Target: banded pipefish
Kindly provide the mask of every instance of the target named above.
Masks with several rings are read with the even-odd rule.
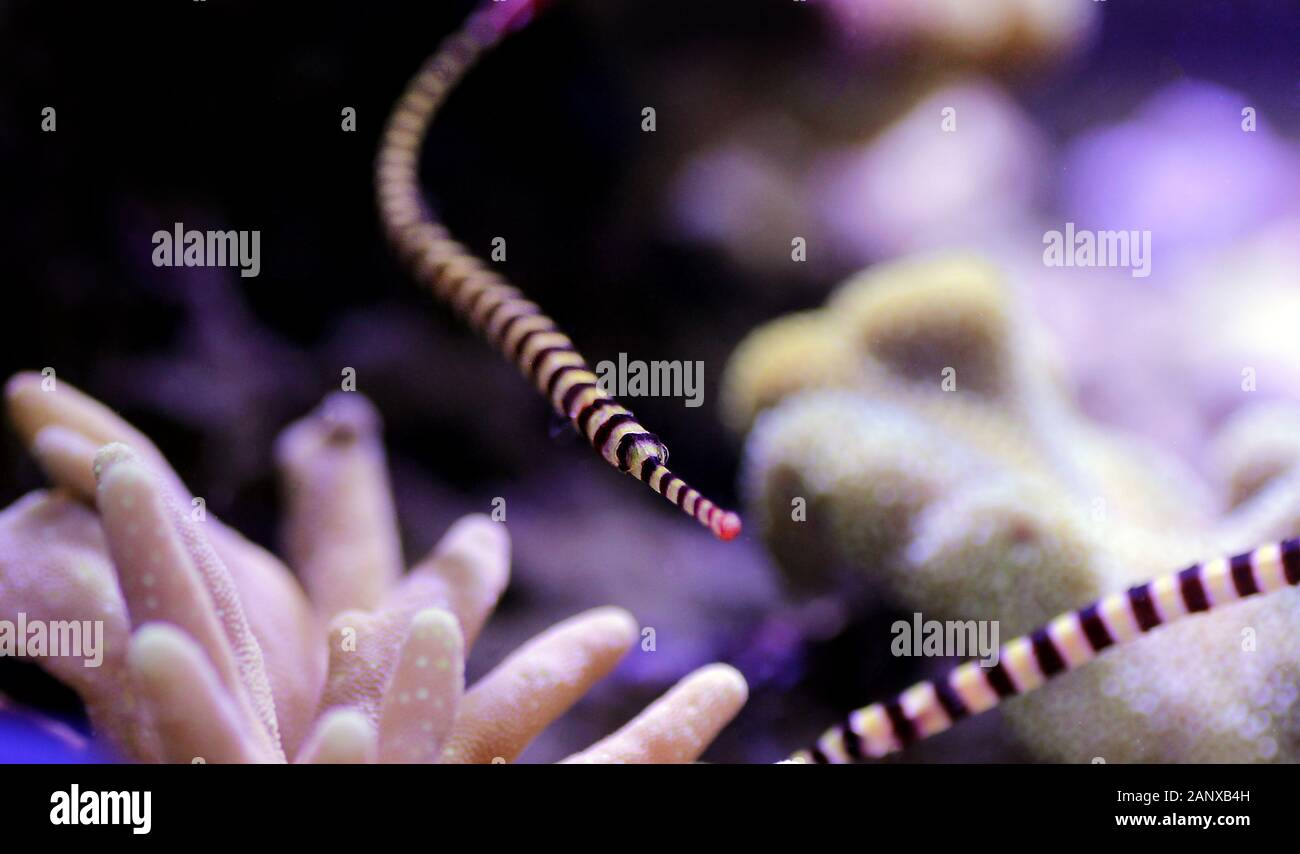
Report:
[[[448,95],[479,58],[512,31],[526,24],[541,4],[535,0],[487,2],[468,19],[460,31],[445,39],[408,85],[387,122],[376,161],[376,184],[380,213],[387,236],[416,278],[513,363],[609,464],[637,478],[724,540],[734,539],[742,530],[739,516],[718,506],[667,468],[668,447],[599,386],[596,375],[565,333],[534,303],[450,236],[445,226],[436,220],[422,196],[418,176],[419,153],[431,122]]]
[[[795,753],[788,761],[819,764],[841,764],[884,757],[946,730],[965,717],[985,712],[1007,699],[1028,693],[1056,676],[1081,667],[1110,648],[1124,645],[1184,617],[1210,612],[1246,598],[1300,585],[1300,542],[1300,538],[1274,543],[1231,557],[1213,559],[1106,596],[1082,608],[1062,614],[1036,630],[1002,645],[998,662],[989,668],[973,661],[959,665],[937,680],[920,682],[893,698],[852,712],[844,722],[827,730],[813,747]]]

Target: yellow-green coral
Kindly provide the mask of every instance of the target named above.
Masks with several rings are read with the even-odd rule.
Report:
[[[1004,331],[1007,325],[1005,300],[994,270],[973,259],[955,257],[902,262],[865,272],[851,279],[835,292],[824,309],[800,313],[779,319],[753,332],[742,342],[727,367],[723,390],[724,412],[729,423],[741,430],[749,427],[758,413],[795,391],[827,387],[877,386],[897,382],[936,386],[961,355],[962,375],[951,378],[956,391],[994,398],[1014,387],[1007,373],[1011,360]]]
[[[1300,467],[1300,411],[1289,405],[1278,403],[1266,403],[1244,409],[1234,414],[1221,429],[1210,452],[1213,465],[1225,485],[1230,506],[1236,506],[1257,494],[1280,476]]]
[[[836,320],[851,343],[893,377],[927,384],[941,375],[945,367],[962,365],[959,387],[983,397],[1000,398],[1012,391],[1009,344],[1004,333],[1007,326],[1007,304],[995,271],[974,259],[948,257],[903,261],[879,270],[870,270],[851,279],[830,299],[824,314]]]
[[[928,617],[999,620],[1008,638],[1093,598],[1198,560],[1295,534],[1300,518],[1300,443],[1288,439],[1300,413],[1289,410],[1244,414],[1226,430],[1219,458],[1228,494],[1221,500],[1174,458],[1084,419],[1055,381],[997,273],[978,261],[942,257],[885,265],[848,281],[821,309],[760,328],[736,351],[723,382],[733,424],[752,425],[746,445],[745,490],[756,519],[783,568],[801,581],[816,577],[829,564],[840,563],[878,580],[895,603],[922,610]],[[1300,759],[1300,719],[1295,702],[1300,684],[1300,646],[1288,631],[1300,618],[1300,593],[1287,591],[1171,627],[1006,705],[1006,716],[1025,745],[1041,758],[1068,761],[1255,761]],[[809,376],[797,357],[807,354],[826,360]]]

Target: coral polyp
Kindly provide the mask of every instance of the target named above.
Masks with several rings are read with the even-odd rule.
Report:
[[[388,237],[402,259],[408,263],[417,279],[514,364],[555,409],[609,464],[643,482],[723,540],[733,540],[741,531],[741,518],[700,494],[667,467],[668,447],[602,388],[596,375],[565,333],[535,304],[451,237],[445,227],[434,219],[422,197],[418,181],[418,155],[431,121],[451,90],[481,56],[530,15],[536,4],[526,1],[507,4],[488,3],[468,20],[462,30],[446,39],[409,84],[388,121],[376,165],[378,204]]]
[[[433,551],[404,572],[377,413],[359,394],[339,392],[284,433],[276,451],[288,491],[287,549],[298,578],[279,560],[209,514],[149,439],[100,404],[61,382],[47,388],[40,376],[19,375],[7,387],[10,417],[56,489],[30,494],[0,514],[0,620],[102,621],[102,663],[91,668],[73,654],[33,659],[82,698],[96,736],[123,758],[152,762],[455,763],[510,762],[608,673],[640,637],[640,626],[621,608],[600,607],[568,618],[527,642],[471,686],[466,684],[465,660],[510,579],[510,543],[504,524],[480,515],[454,523]],[[729,666],[701,667],[619,731],[569,758],[573,762],[690,762],[698,757],[746,700],[746,681]]]

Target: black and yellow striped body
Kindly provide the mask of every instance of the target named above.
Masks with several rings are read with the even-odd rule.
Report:
[[[1128,642],[1188,615],[1207,612],[1251,596],[1300,585],[1300,539],[1292,539],[1236,556],[1209,561],[1102,598],[1078,610],[1065,613],[1035,631],[1001,646],[998,664],[986,668],[977,662],[963,663],[938,680],[919,683],[889,701],[873,704],[850,714],[845,723],[827,730],[813,748],[795,754],[791,760],[821,764],[836,764],[881,757],[943,731],[965,717],[987,711],[1005,699],[1030,692],[1055,676],[1082,666],[1107,649]]]
[[[740,532],[740,518],[710,501],[667,468],[668,450],[662,442],[639,423],[628,410],[599,388],[596,376],[570,340],[540,308],[451,237],[442,225],[434,220],[423,201],[418,182],[418,155],[430,122],[449,92],[480,56],[533,10],[533,0],[508,0],[504,3],[490,3],[470,18],[462,30],[445,41],[406,88],[388,122],[377,158],[376,173],[379,208],[388,237],[418,279],[511,361],[608,463],[644,482],[723,539],[732,539]]]

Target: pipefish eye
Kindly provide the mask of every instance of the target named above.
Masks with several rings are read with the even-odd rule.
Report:
[[[477,60],[511,31],[525,24],[543,3],[529,0],[507,4],[487,3],[472,15],[461,30],[444,41],[410,82],[388,120],[376,161],[376,191],[385,231],[400,257],[410,266],[415,278],[515,365],[552,406],[609,464],[639,480],[726,541],[740,534],[739,516],[718,506],[667,468],[668,447],[599,385],[598,378],[567,335],[540,308],[451,236],[446,228],[433,217],[421,194],[417,167],[420,150],[432,120],[450,92]]]

